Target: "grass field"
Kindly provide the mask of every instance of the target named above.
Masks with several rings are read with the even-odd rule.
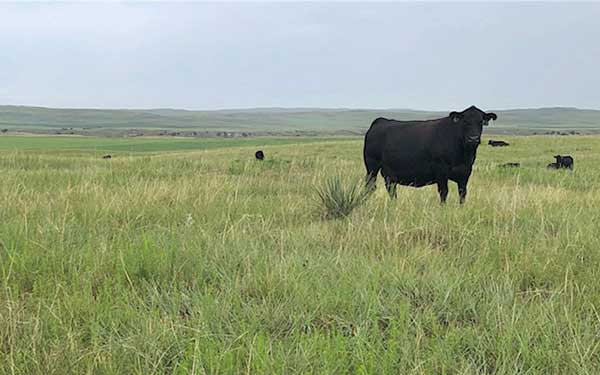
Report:
[[[379,179],[377,192],[346,219],[322,220],[314,189],[333,175],[349,180],[363,177],[362,140],[316,140],[309,144],[294,140],[209,141],[147,140],[120,140],[0,137],[0,373],[13,374],[166,374],[297,374],[431,374],[435,373],[488,374],[600,374],[600,137],[504,137],[512,144],[507,148],[480,147],[465,207],[458,206],[456,186],[452,185],[447,206],[439,206],[436,188],[398,188],[398,200],[390,201]],[[575,158],[575,171],[552,171],[545,168],[555,153],[570,154]],[[264,150],[268,158],[261,163],[252,158],[257,146]],[[500,169],[498,163],[521,162],[521,169]],[[113,160],[101,160],[99,151],[115,153]]]
[[[325,141],[324,138],[256,138],[245,139],[241,138],[233,139],[216,138],[192,139],[161,137],[151,138],[147,137],[135,138],[113,138],[73,136],[0,136],[0,151],[30,151],[55,153],[56,151],[84,153],[91,157],[90,152],[103,154],[109,152],[127,155],[134,153],[145,153],[168,152],[192,150],[205,150],[246,146],[260,147],[264,145],[280,145],[309,143]]]

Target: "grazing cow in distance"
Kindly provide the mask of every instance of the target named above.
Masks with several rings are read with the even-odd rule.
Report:
[[[551,163],[547,165],[547,168],[550,169],[559,169],[560,167],[558,163]]]
[[[105,155],[101,158],[106,159],[110,159],[113,157],[110,155]]]
[[[473,106],[461,112],[451,112],[447,117],[422,121],[398,121],[379,117],[373,121],[365,136],[364,147],[364,161],[367,173],[366,184],[369,189],[374,189],[377,176],[380,170],[391,198],[396,197],[396,184],[415,187],[437,184],[441,203],[445,203],[448,193],[448,179],[458,184],[460,203],[464,203],[467,193],[467,185],[476,156],[476,152],[480,143],[483,127],[488,125],[489,120],[497,120],[497,114],[487,113]]]
[[[567,168],[572,170],[574,161],[572,157],[568,155],[564,156],[559,155],[555,155],[554,158],[556,159],[556,163],[558,166],[558,168]]]
[[[520,163],[514,162],[510,162],[502,164],[499,166],[505,168],[509,168],[513,167],[515,168],[520,167]]]
[[[509,146],[509,143],[506,142],[501,140],[499,141],[493,140],[489,140],[488,143],[488,145],[490,145],[493,147],[500,147]]]
[[[264,154],[262,150],[257,150],[255,154],[255,158],[259,160],[263,160],[264,158]]]

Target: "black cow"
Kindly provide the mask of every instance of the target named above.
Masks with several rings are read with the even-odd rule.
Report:
[[[255,154],[255,158],[259,160],[263,160],[264,158],[264,154],[262,150],[257,150]]]
[[[557,165],[557,169],[562,168],[567,168],[572,170],[574,161],[572,157],[568,155],[567,156],[555,155],[554,158],[556,159],[556,163],[551,163]]]
[[[493,147],[500,147],[509,146],[509,143],[505,142],[506,141],[501,141],[489,140],[488,143],[488,145],[490,145]]]
[[[473,106],[461,112],[452,112],[446,117],[438,119],[421,121],[399,121],[382,118],[374,120],[365,136],[364,149],[364,160],[367,172],[366,181],[368,188],[374,189],[377,176],[380,170],[385,180],[386,187],[391,197],[396,197],[396,184],[416,187],[437,184],[441,202],[445,203],[448,193],[448,179],[458,183],[460,203],[464,203],[467,192],[467,185],[476,156],[476,152],[481,140],[482,127],[488,125],[489,120],[497,120],[497,115],[493,113],[486,113]]]
[[[110,155],[105,155],[101,158],[106,159],[110,159],[113,157]]]

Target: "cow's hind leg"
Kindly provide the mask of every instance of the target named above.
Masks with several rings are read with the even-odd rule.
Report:
[[[376,188],[376,182],[377,176],[381,168],[381,164],[380,161],[370,158],[365,158],[365,164],[367,172],[365,179],[366,189],[373,192]]]
[[[397,184],[391,178],[387,177],[386,176],[385,181],[386,188],[391,199],[395,199],[397,195]]]
[[[440,200],[441,204],[445,204],[448,194],[449,189],[448,188],[448,181],[449,180],[445,179],[437,182],[437,184],[438,192],[440,196]]]

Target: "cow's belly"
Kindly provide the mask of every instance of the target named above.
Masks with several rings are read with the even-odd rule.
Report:
[[[430,185],[435,183],[434,178],[431,176],[416,176],[412,178],[403,176],[395,180],[398,184],[406,186],[419,187]]]
[[[382,167],[382,173],[383,177],[401,185],[419,187],[430,185],[436,182],[434,167],[430,165],[420,165],[418,169],[405,167],[401,168],[397,166],[395,167]]]

